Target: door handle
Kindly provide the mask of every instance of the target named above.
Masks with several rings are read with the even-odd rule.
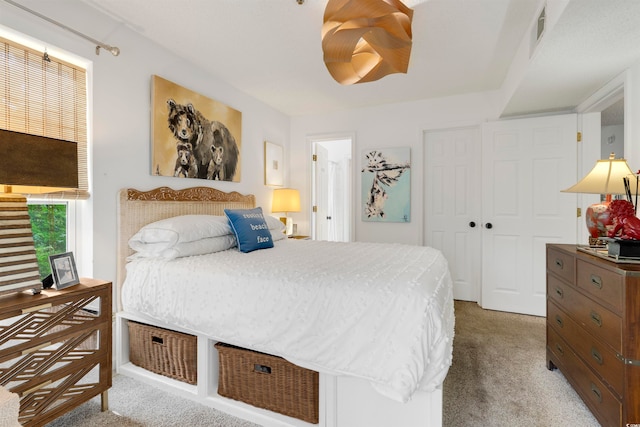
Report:
[[[485,227],[488,229],[492,229],[493,226],[492,223],[486,223]]]
[[[473,228],[476,226],[476,222],[472,221],[470,223],[469,221],[469,225],[472,229]]]

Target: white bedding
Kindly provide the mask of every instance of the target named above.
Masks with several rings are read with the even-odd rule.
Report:
[[[217,253],[166,260],[138,259],[127,264],[127,277],[123,286],[122,298],[124,310],[198,332],[220,341],[283,357],[299,366],[336,375],[344,374],[366,379],[381,393],[397,401],[408,401],[416,390],[431,391],[442,384],[451,364],[454,323],[452,284],[447,264],[442,254],[434,248],[393,244],[324,242],[305,240],[281,240],[271,249],[242,253],[235,248]]]

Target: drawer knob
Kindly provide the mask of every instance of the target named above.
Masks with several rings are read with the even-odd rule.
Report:
[[[560,297],[558,298],[563,298],[563,290],[560,288],[556,288],[556,294]]]
[[[599,352],[593,346],[591,349],[591,355],[596,362],[600,365],[604,364],[603,363],[603,359]]]
[[[590,277],[591,281],[591,284],[598,288],[598,289],[602,289],[602,281],[601,277],[592,274]]]
[[[564,355],[564,351],[561,345],[557,343],[556,344],[556,348],[560,355]]]
[[[592,392],[596,397],[599,403],[602,403],[602,396],[601,392],[595,384],[591,383],[591,390]]]
[[[560,269],[563,269],[563,260],[561,259],[556,259],[555,262],[556,266]]]
[[[558,315],[556,315],[555,319],[557,324],[561,327],[563,327],[563,322],[562,318]]]
[[[597,313],[593,311],[590,314],[591,319],[593,323],[597,325],[598,327],[602,327],[602,321],[601,316]]]

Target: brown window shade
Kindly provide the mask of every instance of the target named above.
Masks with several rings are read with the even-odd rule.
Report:
[[[87,199],[89,195],[88,181],[87,136],[87,105],[86,70],[81,67],[62,61],[50,56],[50,62],[45,61],[42,53],[0,37],[0,129],[75,142],[77,147],[78,159],[78,188],[43,195],[48,199]]]

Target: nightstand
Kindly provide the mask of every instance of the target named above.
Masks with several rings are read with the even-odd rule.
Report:
[[[291,239],[310,240],[310,236],[296,235],[292,235],[288,237],[290,238]]]
[[[20,409],[19,422],[24,426],[42,426],[96,396],[101,395],[103,412],[108,409],[108,390],[112,384],[112,284],[105,281],[83,278],[79,284],[60,290],[48,289],[37,295],[22,293],[10,294],[0,297],[0,385],[20,396]]]

